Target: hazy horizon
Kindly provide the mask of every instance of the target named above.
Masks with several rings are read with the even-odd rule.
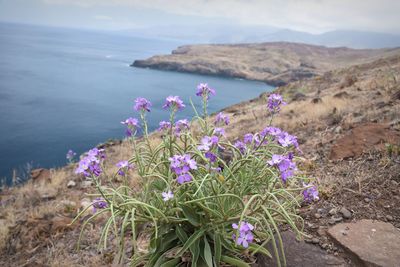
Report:
[[[175,0],[168,1],[154,0],[145,1],[129,0],[67,0],[16,0],[12,1],[0,0],[0,21],[7,22],[59,27],[114,31],[129,30],[138,30],[157,27],[172,28],[176,25],[184,25],[188,27],[197,27],[206,25],[215,26],[225,26],[251,28],[285,29],[314,34],[319,34],[337,30],[342,31],[349,31],[400,34],[398,14],[400,10],[400,2],[388,0],[378,1],[344,1],[314,0],[298,1],[289,0],[285,1],[271,1],[253,0],[249,1],[237,0],[232,1],[224,0],[215,1],[211,0],[193,0],[189,1]]]

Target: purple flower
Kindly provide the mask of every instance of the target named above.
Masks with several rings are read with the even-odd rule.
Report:
[[[172,191],[167,191],[169,192],[162,192],[162,197],[164,202],[165,200],[165,202],[173,198],[174,197],[174,193],[173,195]]]
[[[138,126],[138,120],[135,118],[130,117],[128,118],[124,121],[121,121],[121,124],[125,125],[131,128],[139,127]]]
[[[225,129],[221,128],[215,128],[213,132],[214,135],[221,136],[225,136]]]
[[[245,248],[249,247],[249,243],[252,243],[254,238],[252,231],[254,228],[255,227],[251,224],[247,222],[241,222],[238,226],[236,223],[232,224],[232,228],[238,231],[239,231],[239,235],[236,239],[236,235],[234,233],[233,236],[232,236],[235,241],[237,245],[241,245]]]
[[[265,135],[270,135],[275,137],[276,136],[280,135],[282,132],[282,130],[276,127],[267,127],[261,131],[260,135],[263,137],[267,136]]]
[[[108,203],[103,199],[105,198],[96,198],[93,202],[93,206],[92,204],[93,209],[93,213],[96,213],[97,209],[103,209],[108,207]]]
[[[196,161],[190,158],[190,155],[186,154],[182,155],[174,155],[173,157],[169,158],[171,171],[172,170],[178,176],[176,181],[180,184],[191,181],[192,179],[189,173],[190,170],[194,170],[198,168],[197,167]]]
[[[223,124],[228,125],[230,121],[229,116],[226,115],[221,112],[217,114],[215,119],[215,123],[216,125],[221,124]]]
[[[234,146],[238,149],[239,149],[242,154],[245,153],[246,149],[247,149],[246,144],[239,140],[235,142]]]
[[[198,147],[199,150],[204,151],[209,151],[214,145],[218,145],[219,138],[217,136],[213,135],[214,136],[204,136],[201,141],[201,143]]]
[[[76,153],[70,149],[70,151],[69,149],[66,155],[67,160],[72,161],[72,160],[76,155]]]
[[[137,97],[135,101],[134,110],[139,111],[145,111],[150,112],[151,104],[151,102],[144,98],[140,97]]]
[[[293,154],[289,154],[288,156],[273,154],[271,160],[267,163],[272,166],[277,166],[280,172],[281,176],[283,182],[286,182],[288,178],[292,177],[297,169],[295,162],[292,161],[293,158]]]
[[[132,136],[138,126],[138,120],[135,118],[130,117],[120,123],[127,126],[126,132],[125,133],[127,137],[128,137]]]
[[[215,95],[216,94],[215,90],[209,87],[207,83],[201,83],[197,86],[197,90],[196,94],[197,96],[201,96],[205,99],[207,100],[209,99],[211,95]]]
[[[268,101],[267,106],[270,111],[274,113],[280,111],[280,106],[282,105],[286,105],[286,102],[284,102],[282,96],[278,94],[272,94],[268,97]]]
[[[164,109],[169,108],[171,108],[176,111],[176,110],[180,110],[184,108],[185,106],[183,102],[180,98],[179,96],[168,96],[166,99],[166,101],[163,107]]]
[[[134,167],[134,165],[129,163],[127,160],[123,160],[125,161],[121,161],[116,164],[116,165],[119,169],[118,171],[118,175],[123,176],[125,176],[126,172]]]
[[[319,200],[319,194],[316,186],[315,186],[311,184],[307,184],[303,183],[304,188],[305,188],[303,192],[303,196],[305,201],[307,202],[311,202],[317,200]]]
[[[205,153],[205,157],[209,159],[211,163],[215,162],[217,160],[217,156],[213,153],[209,151]]]
[[[292,145],[297,148],[298,148],[298,144],[297,137],[293,135],[291,135],[286,132],[282,132],[277,136],[278,138],[278,142],[281,146],[286,147],[288,147]]]
[[[82,174],[87,177],[91,176],[92,175],[99,176],[102,172],[102,170],[100,164],[101,160],[105,158],[105,156],[104,149],[100,149],[94,148],[87,152],[87,155],[80,160],[78,166],[78,167],[75,171],[76,174]]]
[[[175,125],[176,126],[175,131],[175,135],[179,136],[181,132],[185,130],[189,130],[190,127],[189,122],[187,119],[181,119],[183,120],[178,120]]]
[[[180,174],[177,178],[177,182],[180,184],[184,184],[183,183],[192,181],[192,178],[190,174],[186,173],[181,175]]]
[[[171,123],[166,121],[161,121],[159,124],[159,126],[158,131],[162,131],[169,130],[171,127]]]

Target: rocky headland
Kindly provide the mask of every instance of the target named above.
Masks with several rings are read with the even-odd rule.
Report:
[[[306,64],[312,75],[306,75],[307,79],[284,80],[286,85],[276,89],[288,103],[274,120],[274,125],[298,136],[304,159],[298,168],[307,175],[317,178],[319,183],[320,201],[300,207],[300,215],[304,221],[305,239],[299,243],[289,231],[283,235],[288,266],[396,266],[400,260],[399,250],[400,202],[400,55],[399,49],[375,50],[353,50],[345,48],[328,49],[320,48],[319,52],[312,52],[304,48],[315,46],[284,44],[291,49],[303,47],[291,57],[284,57],[285,49],[274,48],[274,56],[264,57],[265,63],[250,63],[254,66],[266,66],[270,63],[270,68],[286,69],[299,63],[301,59],[309,58]],[[76,163],[59,169],[41,170],[32,173],[32,179],[24,185],[0,191],[0,266],[109,266],[114,265],[116,240],[114,236],[109,236],[109,247],[99,253],[96,246],[104,218],[100,217],[86,228],[80,252],[75,247],[83,221],[69,225],[75,215],[91,202],[90,194],[96,190],[91,181],[75,174]],[[245,133],[260,131],[269,119],[265,104],[268,93],[264,93],[257,98],[228,107],[223,110],[232,119],[227,131],[231,140],[242,138]],[[131,156],[132,150],[128,141],[103,144],[109,159],[105,166],[108,173],[116,172],[115,163]],[[219,58],[225,58],[229,67],[236,57],[252,59],[239,45],[230,47],[242,52],[230,55],[226,52],[230,46],[222,46]],[[273,72],[257,70],[256,75],[264,75],[260,80],[271,81]],[[273,259],[259,259],[260,266],[274,266]],[[154,133],[151,142],[155,147],[160,141],[160,134]],[[139,189],[133,172],[130,187]],[[202,51],[196,58],[213,58]],[[118,185],[123,181],[113,180],[113,184]],[[179,57],[180,53],[165,57]],[[186,58],[183,50],[181,58]],[[213,46],[200,46],[209,49]]]
[[[352,49],[344,47],[328,48],[328,47],[304,44],[283,42],[272,42],[270,43],[244,44],[227,45],[188,45],[179,47],[169,55],[157,55],[144,60],[135,60],[132,64],[132,66],[144,68],[214,75],[231,77],[262,81],[272,85],[280,86],[285,85],[291,82],[320,75],[327,71],[331,70],[374,61],[374,60],[399,53],[400,48],[390,49]]]

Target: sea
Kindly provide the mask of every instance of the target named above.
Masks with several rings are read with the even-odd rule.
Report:
[[[168,120],[168,112],[162,109],[164,99],[169,95],[180,95],[187,107],[178,114],[178,119],[193,117],[193,112],[189,104],[191,98],[197,107],[201,101],[194,95],[198,83],[207,83],[216,90],[217,94],[209,101],[209,112],[215,112],[225,107],[257,96],[266,91],[270,91],[274,88],[261,82],[219,77],[129,67],[135,59],[143,59],[153,55],[170,53],[176,47],[185,43],[183,41],[148,39],[126,35],[120,32],[93,31],[6,23],[0,23],[0,183],[10,185],[13,176],[22,181],[29,178],[29,170],[37,167],[52,168],[66,165],[66,152],[70,149],[80,154],[109,139],[123,139],[125,130],[120,122],[128,117],[138,117],[133,109],[134,99],[138,96],[148,98],[153,104],[152,112],[148,114],[150,130],[155,130],[160,120]]]

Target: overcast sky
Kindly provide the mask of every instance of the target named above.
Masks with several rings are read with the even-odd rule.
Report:
[[[7,21],[40,24],[53,26],[76,27],[113,30],[136,28],[161,25],[185,25],[209,23],[216,24],[266,25],[276,27],[318,33],[337,29],[384,32],[400,34],[400,0],[0,0],[0,21]]]

